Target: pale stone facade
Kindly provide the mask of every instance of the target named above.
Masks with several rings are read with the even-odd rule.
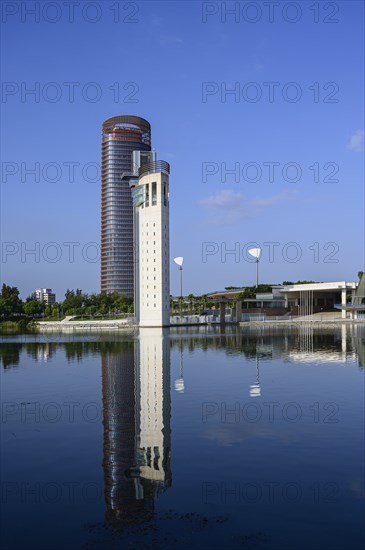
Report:
[[[138,252],[138,283],[139,293],[136,310],[138,323],[142,327],[158,327],[169,326],[170,322],[169,230],[169,177],[167,171],[148,172],[140,177],[134,193],[141,198],[137,201],[136,210],[136,245]]]

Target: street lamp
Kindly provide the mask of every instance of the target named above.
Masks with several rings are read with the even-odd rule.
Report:
[[[253,248],[248,250],[249,254],[255,258],[256,258],[256,288],[258,285],[258,266],[259,260],[261,253],[261,249],[259,248]]]
[[[178,265],[180,273],[180,316],[182,316],[182,299],[183,295],[182,276],[182,271],[183,261],[184,261],[183,257],[175,257],[174,260],[175,264]]]

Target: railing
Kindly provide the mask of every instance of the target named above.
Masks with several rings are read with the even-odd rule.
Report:
[[[146,163],[143,164],[139,169],[139,174],[138,172],[139,177],[141,177],[148,174],[162,172],[166,173],[168,176],[170,173],[170,166],[168,162],[161,160],[157,160],[159,161],[153,161]]]
[[[334,308],[339,309],[344,309],[342,308],[348,309],[352,309],[365,310],[365,304],[336,304],[335,303]]]
[[[174,315],[170,317],[170,325],[188,325],[211,324],[220,324],[220,317],[211,315],[184,315],[181,317],[178,315]],[[226,316],[226,322],[231,322],[231,316]]]

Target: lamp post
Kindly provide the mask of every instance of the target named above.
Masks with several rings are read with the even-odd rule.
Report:
[[[258,287],[258,266],[259,260],[261,253],[261,249],[259,248],[253,248],[248,250],[249,254],[255,258],[256,260],[256,287]]]
[[[175,257],[174,260],[175,264],[178,265],[180,273],[180,315],[182,318],[182,299],[183,295],[182,276],[182,271],[183,261],[184,261],[183,257]]]

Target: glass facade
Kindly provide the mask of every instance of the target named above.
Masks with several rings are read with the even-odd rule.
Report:
[[[101,229],[101,292],[116,292],[125,294],[130,297],[134,297],[134,254],[133,231],[133,206],[131,190],[129,184],[129,177],[132,171],[132,154],[134,150],[151,151],[151,133],[150,124],[142,118],[133,116],[117,116],[106,120],[103,125],[102,144],[102,166]]]

